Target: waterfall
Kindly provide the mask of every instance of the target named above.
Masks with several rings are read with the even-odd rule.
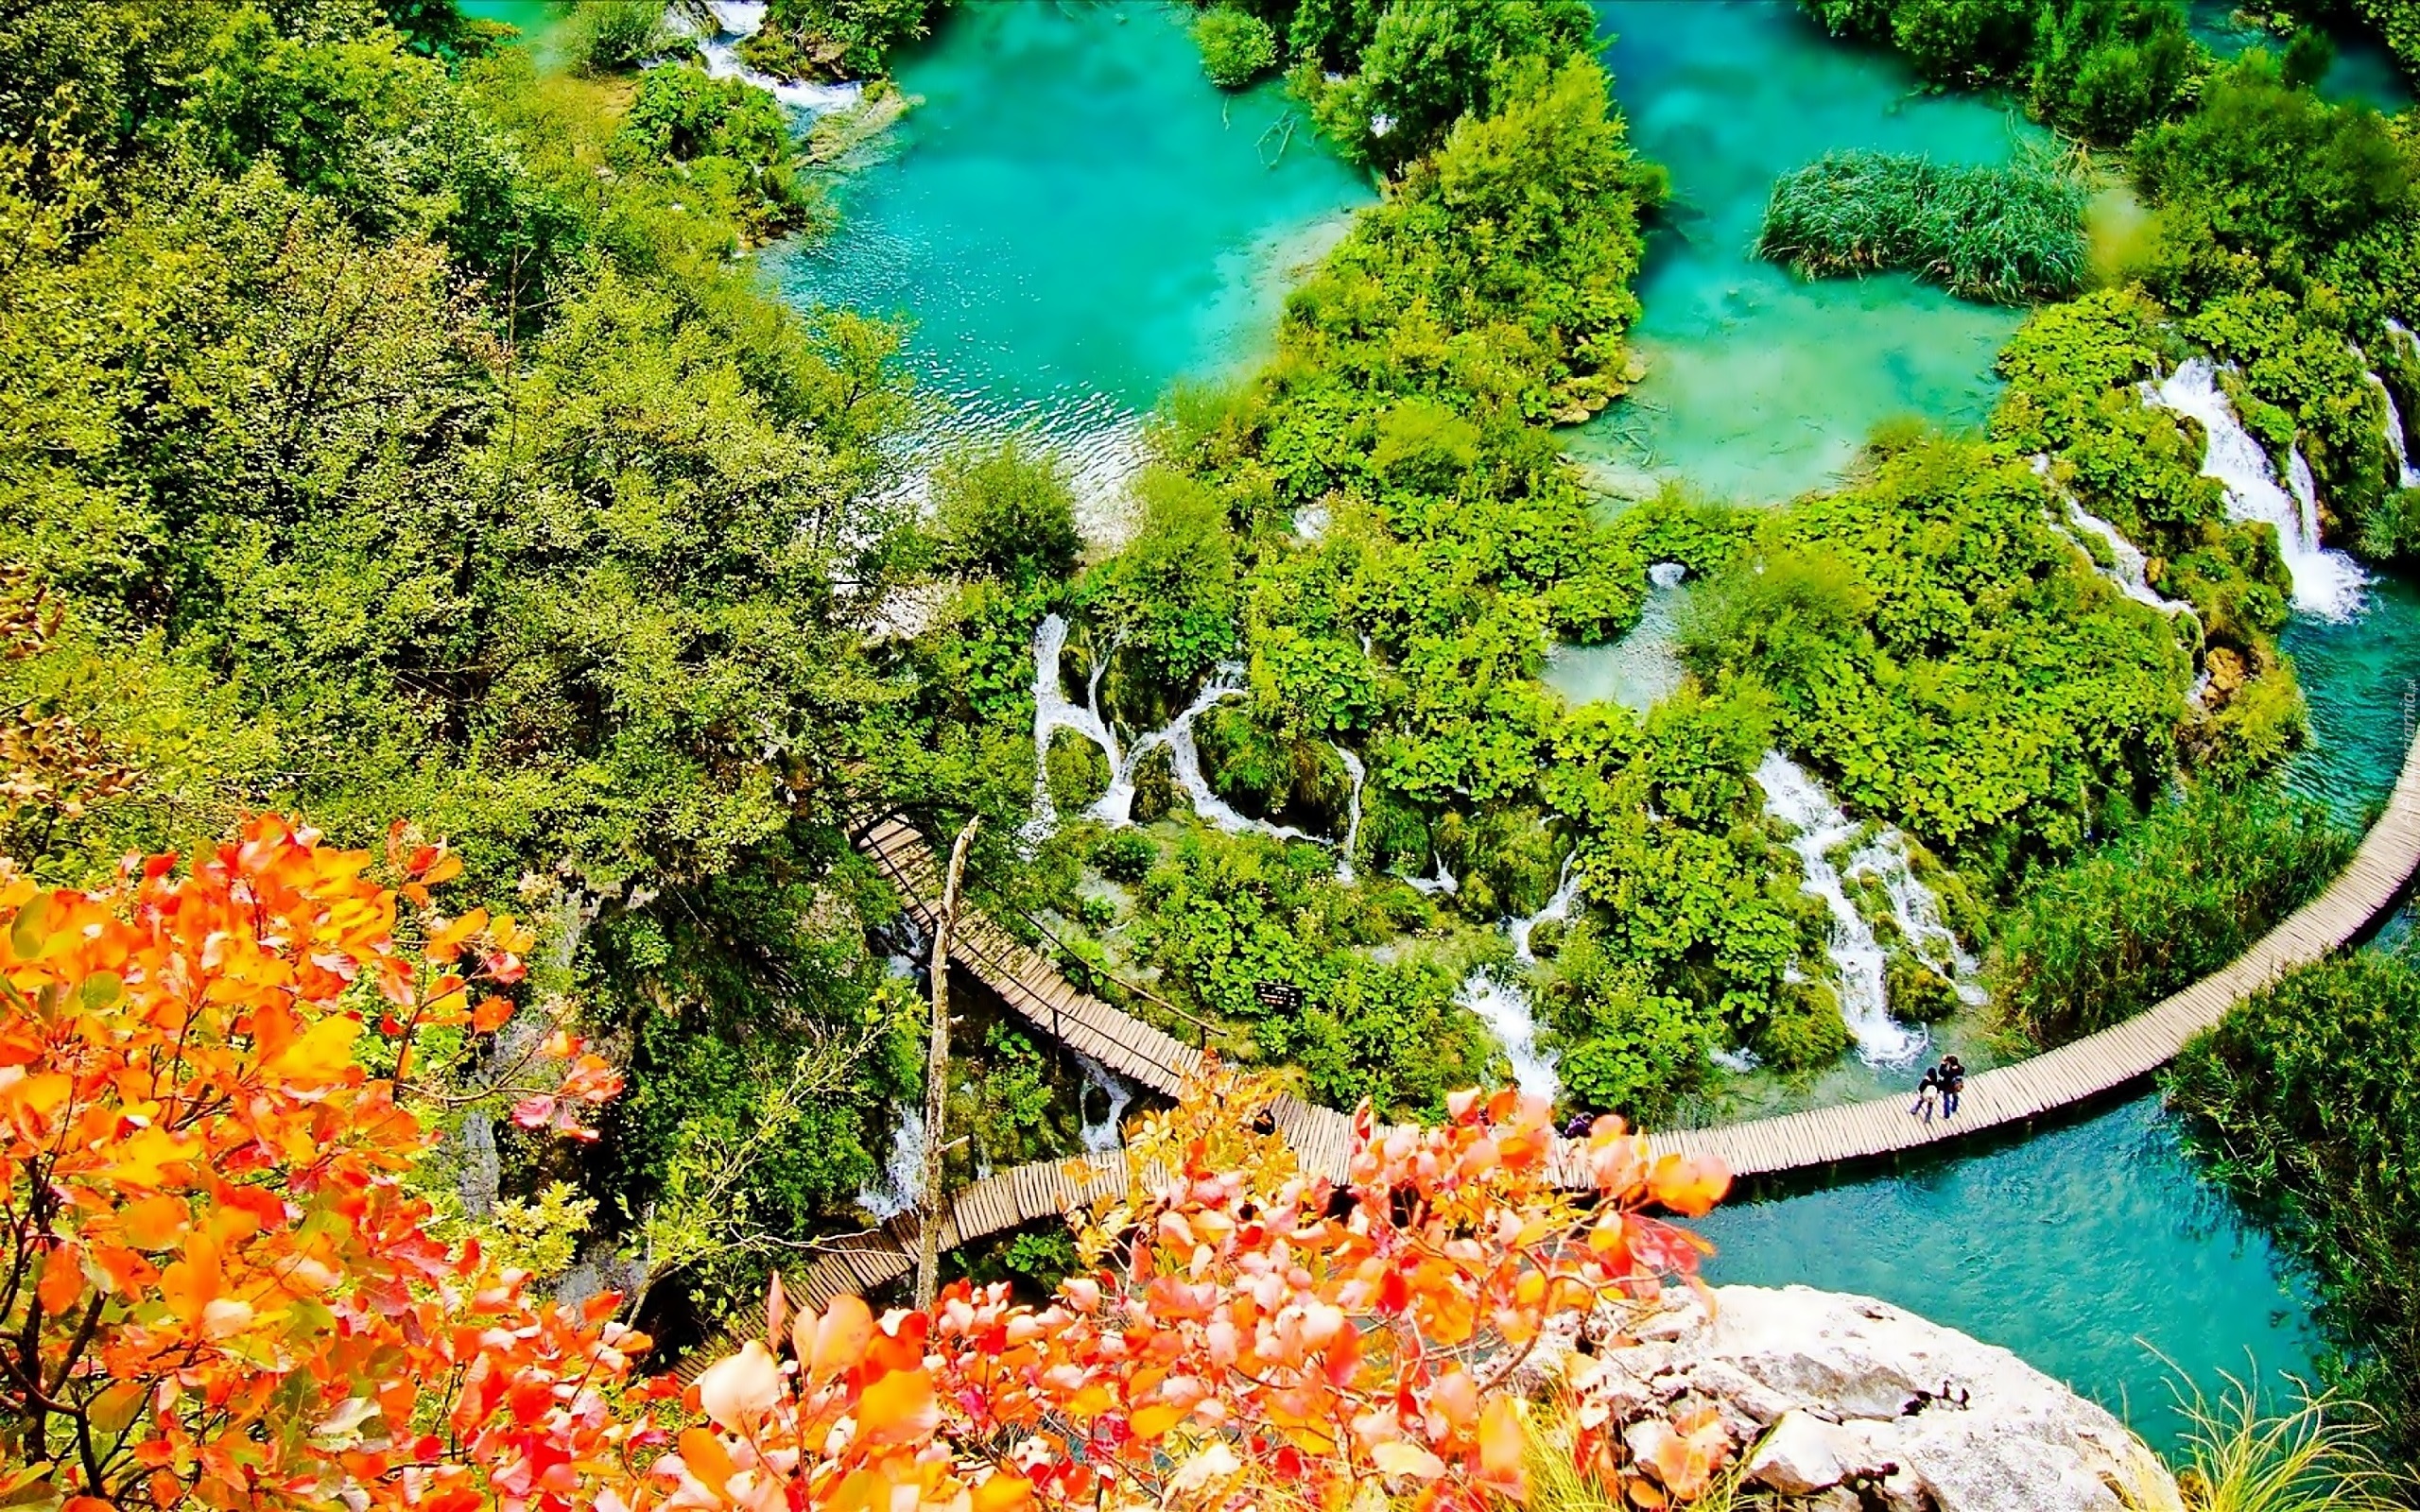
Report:
[[[1570,857],[1563,865],[1555,891],[1537,912],[1525,918],[1507,920],[1507,931],[1513,946],[1515,958],[1524,964],[1535,964],[1536,958],[1531,948],[1533,929],[1542,922],[1566,922],[1577,901],[1580,884]]]
[[[1090,1057],[1069,1050],[1085,1074],[1083,1087],[1079,1093],[1079,1111],[1083,1147],[1089,1154],[1103,1154],[1118,1150],[1122,1144],[1122,1118],[1133,1096],[1132,1087],[1103,1065]],[[1088,1116],[1089,1093],[1099,1091],[1106,1101],[1106,1114],[1098,1124]]]
[[[1053,612],[1043,619],[1034,636],[1034,737],[1036,771],[1033,815],[1026,829],[1029,840],[1047,833],[1060,820],[1048,788],[1047,757],[1053,733],[1070,730],[1101,749],[1111,768],[1110,785],[1086,813],[1112,827],[1131,826],[1135,776],[1143,758],[1155,749],[1167,749],[1172,775],[1200,817],[1228,833],[1254,833],[1283,840],[1299,840],[1325,846],[1334,842],[1295,827],[1253,818],[1234,809],[1211,789],[1202,771],[1193,725],[1201,714],[1221,701],[1245,696],[1239,665],[1222,664],[1190,703],[1163,729],[1144,734],[1121,752],[1115,731],[1099,709],[1099,689],[1109,658],[1097,661],[1087,685],[1087,701],[1080,706],[1065,696],[1060,665],[1069,627],[1063,617]],[[1350,880],[1351,842],[1357,837],[1363,768],[1357,757],[1337,747],[1354,779],[1349,831],[1340,874]]]
[[[1857,836],[1860,827],[1842,813],[1810,775],[1776,749],[1768,753],[1754,774],[1766,794],[1765,811],[1792,828],[1791,850],[1799,856],[1805,874],[1802,890],[1824,900],[1833,919],[1827,954],[1836,970],[1842,1017],[1857,1040],[1860,1057],[1876,1065],[1905,1064],[1921,1056],[1928,1040],[1923,1031],[1900,1024],[1888,1011],[1885,952],[1870,925],[1845,895],[1842,877],[1826,853]]]
[[[1428,895],[1443,894],[1449,897],[1459,892],[1459,882],[1448,868],[1442,856],[1432,852],[1432,861],[1435,868],[1435,875],[1428,877],[1406,878],[1401,879],[1416,890]]]
[[[1941,916],[1938,897],[1913,875],[1905,835],[1896,829],[1885,828],[1873,841],[1851,855],[1846,875],[1877,881],[1891,903],[1893,919],[1912,954],[1948,979],[1961,1001],[1973,1007],[1988,1001],[1988,994],[1978,982],[1979,963],[1964,948]]]
[[[863,85],[859,82],[821,83],[786,81],[750,69],[739,59],[738,43],[762,27],[768,7],[760,0],[709,0],[717,29],[713,35],[698,38],[707,74],[717,78],[736,77],[764,89],[785,105],[812,117],[854,106],[863,97]]]
[[[1485,967],[1473,971],[1460,986],[1456,1001],[1481,1019],[1499,1040],[1513,1069],[1515,1082],[1523,1092],[1553,1098],[1561,1091],[1553,1054],[1538,1049],[1534,1007],[1526,988],[1516,981],[1506,981]],[[1538,962],[1530,944],[1534,929],[1543,922],[1567,920],[1576,903],[1581,884],[1569,858],[1565,858],[1555,891],[1539,910],[1529,916],[1505,920],[1516,962],[1532,967]]]
[[[1481,1019],[1499,1040],[1513,1070],[1515,1083],[1522,1092],[1552,1098],[1561,1091],[1553,1054],[1537,1048],[1534,1013],[1528,994],[1518,986],[1501,981],[1485,967],[1469,973],[1457,991],[1457,1002]]]
[[[881,1185],[865,1187],[858,1193],[857,1203],[877,1220],[887,1220],[914,1210],[920,1204],[926,1141],[925,1127],[920,1108],[896,1104],[897,1118],[891,1150],[883,1169]]]
[[[2358,346],[2348,346],[2349,353],[2365,368],[2363,378],[2377,392],[2384,408],[2384,435],[2397,469],[2397,487],[2404,489],[2420,488],[2420,470],[2413,469],[2409,455],[2406,435],[2398,405],[2392,391],[2377,372],[2367,369],[2367,359]],[[2390,320],[2389,324],[2407,344],[2411,341],[2411,334]]]
[[[1047,614],[1036,629],[1034,644],[1034,734],[1036,765],[1033,816],[1028,827],[1028,838],[1037,839],[1057,826],[1058,816],[1048,782],[1048,757],[1052,735],[1061,729],[1069,730],[1091,742],[1104,753],[1113,771],[1113,789],[1122,769],[1116,740],[1098,709],[1098,688],[1108,658],[1099,659],[1087,684],[1088,704],[1078,706],[1065,696],[1060,666],[1069,626],[1062,615]]]
[[[1351,782],[1348,799],[1348,816],[1347,830],[1340,846],[1336,876],[1340,882],[1350,885],[1356,880],[1354,858],[1357,851],[1357,837],[1361,823],[1367,767],[1357,754],[1340,745],[1332,747],[1348,772]]]
[[[2051,477],[2051,459],[2045,454],[2036,454],[2029,459],[2032,470],[2049,485],[2062,503],[2068,528],[2088,533],[2104,542],[2114,565],[2104,568],[2095,558],[2093,567],[2128,597],[2166,612],[2192,612],[2190,604],[2163,596],[2148,584],[2146,557],[2111,523],[2087,511],[2073,495]]]
[[[2207,440],[2201,472],[2219,479],[2225,489],[2231,519],[2269,523],[2277,530],[2281,550],[2292,578],[2295,609],[2325,618],[2348,619],[2359,608],[2364,577],[2358,566],[2341,553],[2324,549],[2319,541],[2315,490],[2298,448],[2291,453],[2289,479],[2292,491],[2279,486],[2265,451],[2242,426],[2216,380],[2216,370],[2205,358],[2190,358],[2151,394],[2153,403],[2202,422]]]

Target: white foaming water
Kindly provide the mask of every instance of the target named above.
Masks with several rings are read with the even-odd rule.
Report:
[[[1122,1145],[1122,1118],[1133,1096],[1132,1088],[1106,1067],[1091,1057],[1070,1050],[1084,1074],[1084,1086],[1078,1098],[1083,1147],[1088,1153],[1100,1154],[1117,1150]],[[1087,1114],[1092,1093],[1098,1091],[1105,1099],[1106,1110],[1102,1120],[1096,1122]]]
[[[1869,924],[1846,897],[1842,877],[1826,853],[1855,837],[1860,827],[1842,813],[1810,775],[1777,750],[1769,751],[1754,774],[1766,794],[1765,811],[1792,828],[1791,850],[1800,857],[1805,874],[1802,890],[1824,900],[1833,919],[1826,954],[1836,969],[1842,1017],[1857,1041],[1860,1057],[1876,1065],[1903,1065],[1921,1056],[1928,1040],[1924,1031],[1900,1024],[1888,1011],[1885,952]]]
[[[1047,614],[1036,630],[1034,680],[1036,782],[1033,816],[1027,826],[1028,838],[1038,838],[1057,826],[1059,816],[1047,787],[1047,758],[1052,733],[1066,729],[1093,743],[1107,758],[1113,776],[1103,795],[1087,811],[1088,816],[1115,828],[1131,825],[1135,775],[1143,759],[1156,747],[1167,749],[1172,776],[1200,817],[1229,833],[1256,833],[1274,838],[1329,845],[1329,840],[1293,827],[1252,818],[1236,811],[1211,789],[1201,769],[1193,726],[1200,714],[1221,701],[1245,696],[1238,666],[1221,665],[1193,700],[1163,729],[1146,733],[1122,752],[1114,730],[1099,710],[1099,686],[1108,657],[1098,660],[1087,686],[1087,703],[1080,706],[1065,696],[1060,665],[1068,628],[1063,616]],[[1353,810],[1358,824],[1358,761],[1348,764],[1357,773]]]
[[[1366,782],[1366,766],[1357,754],[1340,745],[1331,746],[1347,770],[1351,782],[1348,799],[1347,828],[1340,850],[1337,870],[1338,881],[1350,885],[1356,877],[1354,858],[1357,851],[1357,839],[1362,818],[1363,799]]]
[[[2104,568],[2095,559],[2095,570],[2118,586],[2126,596],[2167,612],[2192,612],[2189,604],[2161,595],[2148,584],[2146,557],[2111,523],[2087,511],[2070,493],[2051,477],[2051,460],[2046,454],[2036,454],[2029,460],[2033,471],[2047,482],[2061,500],[2068,525],[2100,539],[2108,548],[2114,566]]]
[[[1904,833],[1886,827],[1866,846],[1852,854],[1846,875],[1877,881],[1891,903],[1893,919],[1912,953],[1948,979],[1960,999],[1969,1005],[1981,1005],[1989,996],[1977,980],[1979,963],[1964,948],[1941,916],[1938,897],[1913,875]]]
[[[2410,460],[2404,427],[2398,406],[2392,391],[2377,372],[2364,370],[2364,379],[2379,394],[2384,409],[2383,432],[2397,469],[2397,487],[2405,489],[2420,488],[2420,471],[2415,471]],[[2358,347],[2347,348],[2358,362],[2367,362]],[[2411,335],[2402,332],[2402,338],[2408,341]]]
[[[1542,908],[1529,917],[1508,920],[1507,929],[1517,960],[1525,964],[1534,964],[1536,960],[1531,945],[1533,931],[1541,922],[1566,922],[1577,901],[1580,884],[1569,857],[1563,865],[1556,889]]]
[[[2361,604],[2364,576],[2349,558],[2320,545],[2315,494],[2308,469],[2297,447],[2290,459],[2290,492],[2280,487],[2265,452],[2240,423],[2216,379],[2216,369],[2205,358],[2191,358],[2149,394],[2153,403],[2201,421],[2207,439],[2201,472],[2223,483],[2231,519],[2270,523],[2277,529],[2282,553],[2292,579],[2295,609],[2320,617],[2338,620],[2351,619]]]
[[[1401,878],[1415,890],[1431,895],[1442,894],[1452,896],[1459,892],[1458,879],[1451,873],[1441,855],[1431,854],[1436,875],[1428,877]]]
[[[900,1104],[896,1109],[898,1117],[891,1150],[883,1169],[881,1185],[863,1188],[858,1194],[858,1205],[878,1220],[886,1220],[914,1210],[920,1202],[926,1138],[921,1108]]]
[[[1499,1040],[1512,1068],[1515,1082],[1523,1093],[1553,1098],[1561,1091],[1553,1055],[1537,1047],[1534,1014],[1529,996],[1520,987],[1500,981],[1484,967],[1466,976],[1457,992],[1457,1002],[1481,1019]]]
[[[720,78],[733,77],[765,89],[782,103],[812,118],[857,104],[864,94],[862,82],[818,83],[786,81],[747,68],[738,56],[738,42],[761,28],[768,8],[757,0],[710,0],[717,29],[715,35],[700,37],[699,43],[709,76]]]
[[[1501,1042],[1522,1092],[1552,1097],[1560,1092],[1555,1056],[1537,1047],[1534,1006],[1524,985],[1500,978],[1485,967],[1469,973],[1458,990],[1457,1001],[1482,1020]],[[1566,920],[1576,903],[1581,881],[1566,858],[1555,891],[1537,913],[1505,920],[1516,962],[1531,967],[1538,961],[1530,944],[1535,927],[1544,922]]]

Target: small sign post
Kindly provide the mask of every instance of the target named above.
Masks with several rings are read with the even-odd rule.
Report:
[[[1305,996],[1303,988],[1290,984],[1264,980],[1255,982],[1253,990],[1256,1001],[1263,1008],[1277,1012],[1299,1013],[1305,1005]]]

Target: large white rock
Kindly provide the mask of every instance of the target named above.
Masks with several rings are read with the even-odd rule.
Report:
[[[1875,1299],[1797,1286],[1776,1289],[1734,1286],[1719,1289],[1713,1316],[1688,1293],[1668,1294],[1668,1314],[1626,1332],[1639,1343],[1601,1349],[1600,1363],[1616,1376],[1620,1391],[1671,1403],[1685,1398],[1735,1408],[1725,1420],[1772,1425],[1755,1446],[1742,1446],[1756,1480],[1787,1494],[1807,1495],[1847,1483],[1866,1487],[1872,1503],[1916,1512],[2124,1512],[2118,1486],[2138,1505],[2175,1506],[2175,1485],[2144,1445],[2110,1414],[2008,1352]]]

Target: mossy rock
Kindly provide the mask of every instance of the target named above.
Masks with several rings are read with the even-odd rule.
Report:
[[[1190,805],[1175,780],[1170,754],[1163,745],[1147,751],[1136,764],[1133,781],[1134,792],[1130,810],[1131,816],[1139,823],[1150,823],[1180,810],[1189,810]]]
[[[1120,646],[1110,652],[1100,685],[1101,713],[1120,732],[1155,730],[1166,728],[1200,691],[1199,684],[1177,685],[1164,677],[1144,655],[1132,646]]]
[[[1434,839],[1428,817],[1422,810],[1384,788],[1374,785],[1365,790],[1357,864],[1375,872],[1410,877],[1428,876]]]
[[[1241,699],[1216,705],[1196,719],[1194,727],[1204,776],[1212,791],[1241,813],[1270,822],[1289,825],[1308,833],[1340,837],[1348,822],[1352,779],[1333,747],[1323,741],[1285,739],[1260,726]]]
[[[1894,952],[1886,967],[1885,984],[1892,1016],[1906,1022],[1932,1024],[1947,1018],[1957,1010],[1961,1004],[1952,983],[1933,968],[1907,954]]]
[[[1106,755],[1091,740],[1063,728],[1053,732],[1046,758],[1046,783],[1054,804],[1063,814],[1087,808],[1107,791],[1112,774]]]
[[[1551,960],[1560,952],[1568,926],[1561,919],[1544,919],[1533,926],[1530,938],[1530,947],[1532,954],[1543,960]]]
[[[1810,981],[1790,985],[1777,1000],[1774,1011],[1758,1029],[1752,1047],[1765,1063],[1785,1074],[1808,1071],[1831,1064],[1849,1050],[1855,1041],[1842,1017],[1836,993],[1827,983]]]
[[[1457,902],[1472,918],[1526,917],[1543,907],[1555,892],[1566,846],[1537,810],[1514,807],[1485,810],[1471,814],[1449,812],[1435,823],[1436,845],[1461,885]]]

